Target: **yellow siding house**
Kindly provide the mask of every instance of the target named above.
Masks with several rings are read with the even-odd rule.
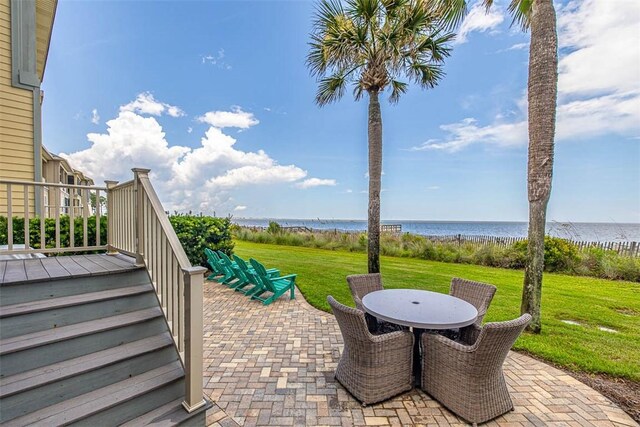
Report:
[[[0,179],[8,179],[41,182],[43,178],[42,163],[41,103],[42,95],[40,88],[44,73],[56,8],[58,0],[0,0]],[[29,199],[30,209],[42,214],[41,197],[34,197],[32,190]],[[24,194],[14,194],[12,198],[16,214],[20,214],[23,205]],[[6,206],[6,188],[0,185],[0,209]]]

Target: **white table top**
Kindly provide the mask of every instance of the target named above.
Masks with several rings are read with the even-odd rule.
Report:
[[[408,289],[390,289],[371,292],[363,297],[362,303],[366,311],[377,318],[396,324],[423,329],[450,329],[463,327],[474,323],[478,315],[476,308],[471,304],[461,299],[448,295],[429,291]]]

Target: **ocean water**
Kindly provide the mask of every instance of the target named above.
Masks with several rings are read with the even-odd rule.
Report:
[[[402,232],[424,235],[481,235],[503,237],[527,237],[527,222],[472,222],[450,221],[397,221],[389,220],[381,223],[386,224],[402,224]],[[640,241],[640,223],[630,224],[608,223],[571,223],[549,222],[547,226],[547,233],[553,236],[582,241]],[[276,221],[282,226],[304,226],[316,229],[334,229],[346,231],[364,231],[367,227],[366,221],[360,220],[326,220],[318,219],[314,220],[292,219],[254,219],[234,218],[233,222],[242,226],[255,226],[266,227],[270,221]]]

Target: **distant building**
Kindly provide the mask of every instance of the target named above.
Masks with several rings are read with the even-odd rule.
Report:
[[[94,181],[82,172],[71,167],[67,160],[55,154],[51,153],[42,145],[42,181],[49,183],[58,183],[72,185],[80,185],[87,186],[94,185]],[[83,214],[83,197],[90,197],[88,193],[80,189],[52,187],[45,187],[43,213],[47,217],[54,216],[56,208],[62,214],[69,214],[72,206],[74,216],[79,216]]]

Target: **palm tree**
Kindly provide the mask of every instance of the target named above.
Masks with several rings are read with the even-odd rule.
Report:
[[[521,313],[531,313],[533,319],[527,329],[538,334],[541,329],[541,318],[540,314],[542,283],[544,264],[544,242],[547,206],[550,195],[553,168],[557,89],[557,70],[558,64],[556,18],[553,0],[511,0],[509,10],[512,14],[514,23],[519,24],[524,30],[531,29],[528,84],[528,130],[529,134],[528,155],[528,189],[529,211],[528,249],[521,306]],[[460,23],[466,12],[466,0],[437,0],[452,28]],[[493,0],[482,0],[487,9],[492,6]]]
[[[379,272],[380,218],[380,204],[382,157],[382,123],[379,96],[386,88],[390,90],[389,102],[396,103],[409,86],[406,80],[425,88],[433,88],[444,75],[442,64],[451,51],[447,45],[454,35],[443,29],[440,12],[422,0],[347,0],[344,5],[338,0],[321,0],[316,8],[307,63],[313,76],[317,77],[319,85],[315,101],[321,106],[339,100],[344,94],[347,86],[351,86],[356,100],[361,99],[365,93],[369,96],[368,117],[369,202],[368,207],[368,271],[372,273]]]

